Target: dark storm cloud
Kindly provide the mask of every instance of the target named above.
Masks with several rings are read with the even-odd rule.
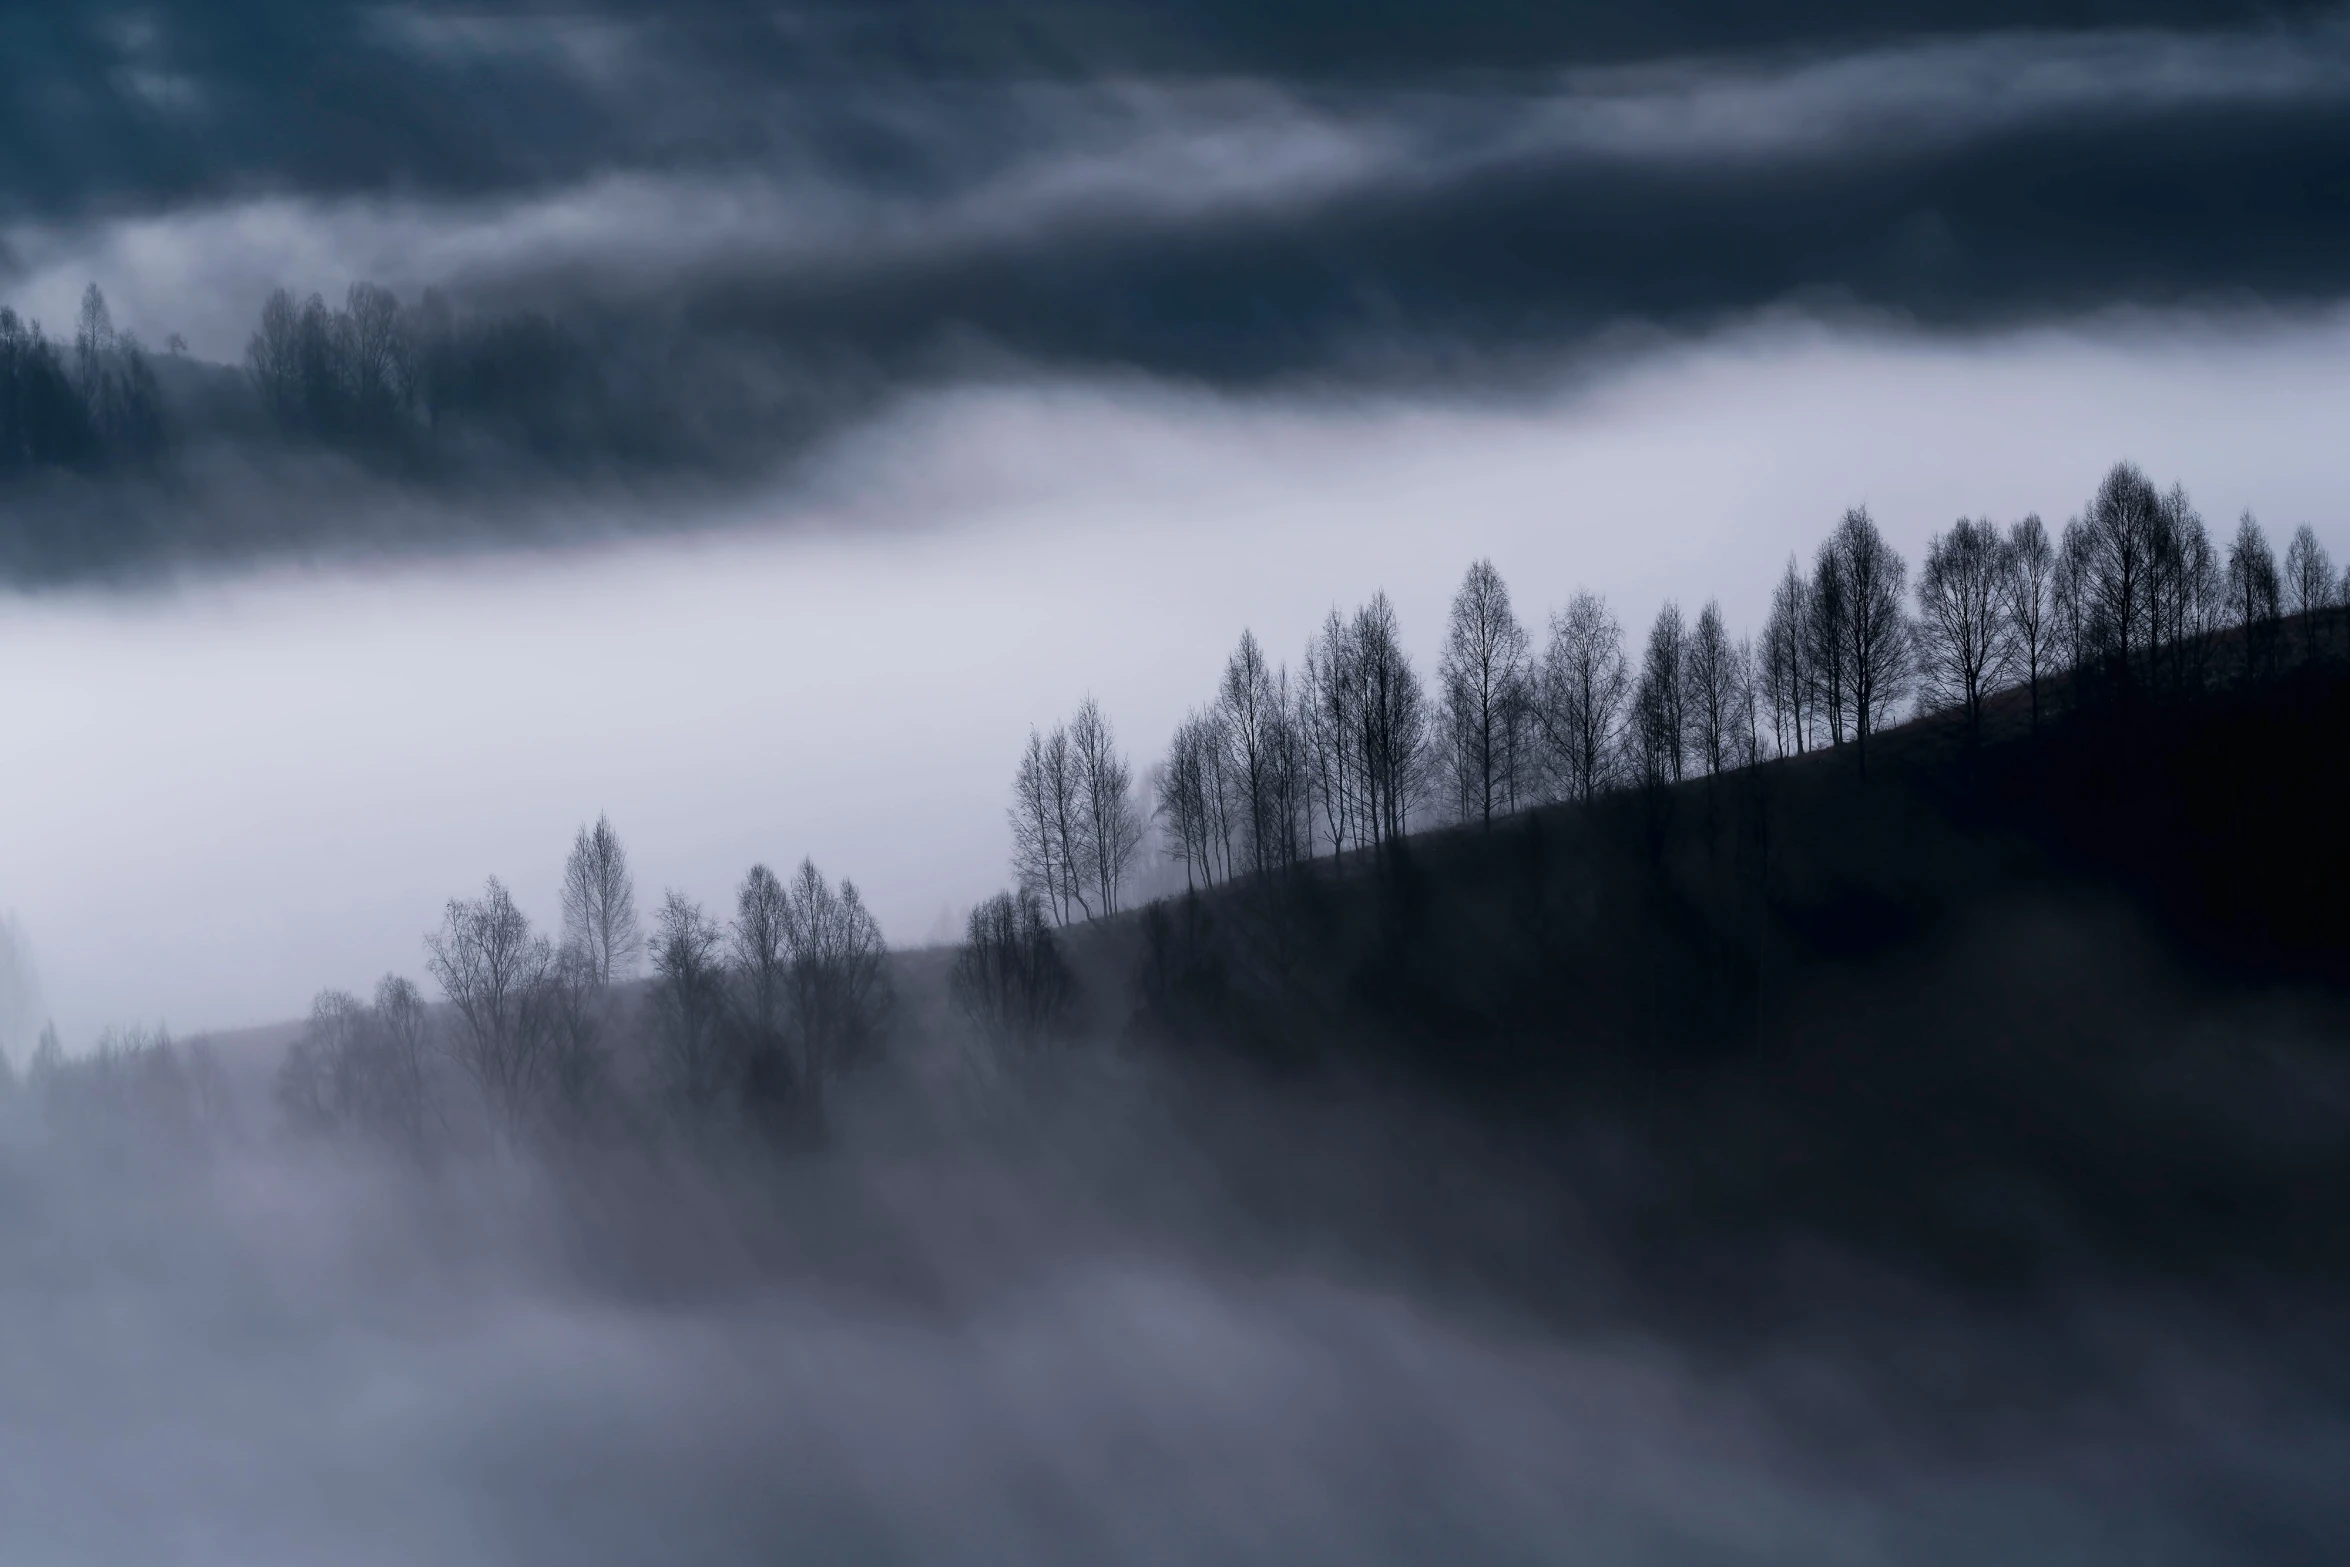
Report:
[[[181,331],[198,358],[237,361],[272,284],[336,300],[358,278],[416,297],[438,285],[478,322],[537,312],[560,325],[522,372],[484,374],[496,460],[526,453],[531,471],[760,473],[907,390],[1019,371],[1181,377],[1224,387],[1490,385],[1630,328],[1701,333],[1765,310],[1900,317],[1965,332],[2134,306],[2226,311],[2330,303],[2350,280],[2350,24],[2338,12],[2201,5],[2020,11],[1997,4],[1679,8],[1520,7],[1487,1],[1454,8],[796,6],[361,7],[273,5],[0,10],[0,296],[59,329],[93,278],[150,346]],[[252,430],[251,406],[183,420],[189,430]],[[136,530],[74,526],[67,560]],[[234,381],[179,376],[180,391],[237,398]]]
[[[20,277],[93,226],[290,200],[301,223],[422,225],[407,246],[253,259],[405,272],[408,284],[464,278],[622,298],[656,258],[664,290],[695,274],[684,312],[883,348],[959,326],[1028,352],[1230,369],[1324,354],[1342,328],[1511,333],[1603,317],[1736,310],[1810,288],[1943,316],[2226,289],[2325,294],[2339,281],[2350,174],[2350,51],[2335,17],[2247,26],[2240,6],[1907,7],[1537,8],[1487,2],[1462,8],[1158,7],[723,6],[458,9],[288,5],[10,10],[1,22],[0,173]]]
[[[1447,6],[1321,0],[961,5],[932,0],[842,0],[775,7],[617,0],[566,6],[307,3],[303,0],[55,5],[14,0],[0,14],[0,170],[15,201],[46,208],[195,199],[263,184],[315,190],[482,190],[577,176],[615,162],[700,158],[760,148],[772,116],[795,117],[801,99],[880,79],[933,86],[1121,76],[1233,77],[1322,83],[1411,81],[1734,51],[1822,48],[2016,28],[2215,27],[2324,14],[2324,7],[2193,0],[2118,5],[2099,0],[1913,0],[1896,8],[1847,0],[1768,4],[1560,5],[1494,0]],[[833,152],[855,159],[859,127],[849,123]],[[874,146],[872,173],[887,167],[887,148]]]

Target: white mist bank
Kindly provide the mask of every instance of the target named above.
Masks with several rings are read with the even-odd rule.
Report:
[[[1866,502],[1913,562],[1928,535],[1962,514],[2067,516],[2117,457],[2186,484],[2217,532],[2250,506],[2279,538],[2307,520],[2341,553],[2339,410],[2350,405],[2350,319],[2126,318],[1960,343],[1778,320],[1512,396],[1224,399],[1141,383],[1013,383],[915,401],[834,446],[801,483],[685,536],[545,554],[288,571],[118,595],[78,592],[11,601],[0,615],[10,766],[0,773],[0,908],[17,912],[61,1028],[78,1045],[106,1022],[162,1021],[181,1031],[294,1016],[317,988],[421,969],[420,939],[445,901],[496,873],[544,920],[572,829],[607,810],[628,842],[647,901],[671,885],[720,905],[748,864],[813,857],[858,881],[896,943],[935,937],[1006,879],[1005,784],[1025,733],[1097,694],[1145,767],[1245,625],[1292,661],[1323,612],[1386,588],[1424,662],[1463,566],[1492,555],[1531,626],[1580,586],[1604,590],[1635,637],[1668,594],[1691,608],[1718,594],[1735,629],[1751,632],[1788,551],[1808,552],[1845,506]]]

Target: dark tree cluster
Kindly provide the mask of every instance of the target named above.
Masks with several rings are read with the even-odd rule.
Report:
[[[67,1056],[53,1026],[44,1028],[18,1087],[7,1072],[0,1071],[0,1104],[20,1093],[51,1125],[89,1139],[89,1146],[107,1150],[131,1149],[141,1153],[188,1153],[232,1137],[240,1130],[233,1091],[209,1041],[202,1037],[177,1042],[163,1029],[106,1030],[88,1055]]]
[[[1115,913],[1144,835],[1130,762],[1118,748],[1115,733],[1097,701],[1087,697],[1072,721],[1056,726],[1049,735],[1032,732],[1018,770],[1011,818],[1018,885],[1048,907],[1059,923]]]
[[[39,324],[0,307],[0,484],[54,471],[98,477],[146,472],[181,448],[270,438],[290,450],[330,452],[375,469],[412,476],[477,474],[516,461],[599,467],[733,462],[774,452],[783,421],[780,401],[753,396],[737,365],[714,359],[683,362],[643,320],[559,319],[537,310],[466,309],[435,289],[407,302],[385,286],[351,283],[339,305],[279,288],[266,297],[237,370],[187,361],[176,333],[167,346],[176,369],[166,380],[135,335],[117,330],[97,284],[87,288],[71,342],[52,340]]]
[[[564,872],[560,939],[540,934],[494,876],[478,897],[453,899],[427,942],[427,969],[442,995],[437,1010],[408,979],[387,975],[370,1003],[336,990],[321,995],[277,1073],[276,1097],[289,1125],[304,1132],[352,1137],[409,1154],[431,1154],[464,1116],[451,1116],[451,1097],[462,1096],[474,1123],[508,1144],[569,1137],[661,1116],[683,1125],[806,1123],[821,1113],[824,1089],[877,1043],[890,1002],[883,938],[852,882],[830,883],[807,861],[786,881],[755,865],[739,887],[735,918],[723,924],[681,893],[667,893],[644,932],[626,853],[606,818],[578,832]]]
[[[145,466],[162,452],[166,435],[162,399],[154,371],[136,336],[116,330],[103,295],[94,283],[85,292],[71,346],[51,342],[40,324],[0,306],[0,481],[48,470],[91,471]]]
[[[614,413],[597,357],[574,332],[539,312],[483,315],[459,312],[442,293],[428,289],[413,306],[380,284],[355,282],[338,309],[316,294],[300,300],[282,288],[270,293],[245,352],[245,369],[260,404],[282,438],[372,461],[410,464],[464,457],[479,449],[549,456],[628,451],[644,426]]]
[[[950,973],[949,987],[956,1006],[990,1044],[1005,1050],[1029,1049],[1054,1039],[1065,1027],[1077,985],[1040,896],[1030,889],[996,895],[973,909],[968,919],[966,939]]]

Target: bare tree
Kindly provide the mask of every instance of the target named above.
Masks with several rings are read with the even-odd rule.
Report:
[[[1079,759],[1068,725],[1056,725],[1044,741],[1045,777],[1049,800],[1053,858],[1060,875],[1059,899],[1064,923],[1073,909],[1078,918],[1091,919],[1094,915],[1092,826]]]
[[[1428,715],[1425,692],[1402,647],[1398,621],[1391,600],[1381,591],[1356,613],[1353,636],[1362,686],[1362,732],[1359,743],[1365,800],[1374,842],[1391,842],[1408,832],[1410,812],[1418,798],[1427,746]]]
[[[1296,722],[1305,750],[1309,786],[1333,856],[1345,852],[1351,837],[1358,845],[1366,841],[1351,739],[1358,730],[1362,697],[1359,664],[1349,627],[1334,607],[1309,643],[1299,690]]]
[[[1132,766],[1117,750],[1114,732],[1098,703],[1090,696],[1085,699],[1070,727],[1070,746],[1082,797],[1085,822],[1084,846],[1089,852],[1088,871],[1102,914],[1116,913],[1121,890],[1143,837],[1143,822],[1133,796]]]
[[[547,940],[534,934],[502,882],[492,876],[478,900],[451,899],[441,929],[427,936],[428,967],[458,1019],[449,1044],[458,1064],[476,1086],[500,1126],[511,1135],[527,1123],[543,1062],[542,1037],[534,1026],[531,1001],[555,957]]]
[[[1035,891],[1051,905],[1057,919],[1065,923],[1067,916],[1064,900],[1065,878],[1056,828],[1057,781],[1053,775],[1055,760],[1042,734],[1032,729],[1016,774],[1010,817],[1013,839],[1013,867],[1017,886]]]
[[[360,1118],[363,1108],[364,1062],[359,1040],[361,1004],[345,990],[326,990],[316,996],[301,1036],[289,1048],[274,1079],[274,1095],[287,1124],[300,1133],[331,1136]]]
[[[356,413],[364,428],[382,433],[405,419],[411,399],[413,359],[407,323],[398,298],[381,285],[356,281],[349,287],[341,320],[345,370]]]
[[[1867,739],[1889,715],[1905,689],[1910,668],[1909,627],[1901,607],[1906,585],[1906,567],[1882,536],[1864,507],[1847,512],[1830,542],[1843,599],[1843,675],[1851,706],[1858,764],[1865,772]]]
[[[1737,765],[1757,767],[1763,762],[1761,704],[1763,700],[1761,658],[1751,637],[1739,639],[1732,651],[1733,693],[1732,704],[1731,747]]]
[[[1926,702],[1960,708],[1969,745],[1979,742],[1983,697],[2005,677],[2014,653],[2013,621],[2007,610],[2013,574],[2005,546],[1992,522],[1960,518],[1949,531],[1930,539],[1918,585],[1922,696]]]
[[[1220,806],[1214,797],[1220,788],[1220,760],[1224,747],[1216,714],[1194,712],[1179,726],[1156,779],[1156,809],[1169,855],[1184,864],[1187,886],[1214,885],[1219,878]]]
[[[1064,723],[1043,736],[1033,731],[1016,776],[1012,814],[1015,871],[1019,884],[1036,889],[1062,923],[1093,916],[1096,896],[1096,852],[1085,771],[1069,726]]]
[[[1684,643],[1681,672],[1683,684],[1682,715],[1687,735],[1685,746],[1711,774],[1718,774],[1739,761],[1738,717],[1740,678],[1735,645],[1727,634],[1718,601],[1709,601]]]
[[[1635,701],[1637,713],[1636,731],[1643,781],[1652,786],[1682,781],[1688,730],[1685,707],[1687,626],[1677,603],[1669,601],[1662,607],[1649,635]]]
[[[975,908],[969,917],[966,940],[950,974],[950,991],[957,1006],[982,1034],[998,1046],[1031,1046],[1055,1035],[1063,1025],[1076,985],[1036,894],[1026,890],[998,895]]]
[[[689,1115],[706,1116],[726,1108],[742,1086],[735,1052],[728,1046],[726,976],[723,954],[724,934],[698,903],[673,890],[667,893],[656,915],[652,949],[653,980],[649,993],[662,1087],[675,1104]]]
[[[824,1084],[846,1067],[878,1034],[888,999],[883,964],[887,949],[854,884],[844,880],[835,891],[811,862],[804,860],[787,887],[786,946],[790,962],[790,1014],[800,1051],[798,1077],[804,1099],[813,1107],[819,1105]]]
[[[1218,694],[1228,759],[1243,805],[1243,821],[1252,867],[1261,875],[1277,864],[1280,838],[1276,816],[1280,731],[1285,707],[1274,674],[1252,632],[1246,631],[1228,660]]]
[[[2051,652],[2057,563],[2055,551],[2039,515],[2031,513],[2011,527],[2005,545],[2005,570],[2002,588],[2002,611],[2015,661],[2021,667],[2029,697],[2032,729],[2037,732],[2041,714],[2041,678]]]
[[[440,1110],[434,1090],[431,1057],[436,1035],[427,1005],[418,987],[406,977],[388,973],[378,983],[373,1000],[376,1023],[381,1032],[386,1059],[386,1074],[397,1109],[394,1118],[402,1135],[416,1148],[423,1149],[440,1123]]]
[[[1453,599],[1439,675],[1458,774],[1467,784],[1464,817],[1472,810],[1483,824],[1490,826],[1497,799],[1505,811],[1515,808],[1518,782],[1513,764],[1518,750],[1515,733],[1523,711],[1528,639],[1513,610],[1505,583],[1489,558],[1472,563]]]
[[[1758,674],[1769,708],[1775,749],[1780,755],[1800,754],[1808,749],[1813,697],[1811,586],[1791,555],[1784,575],[1774,589],[1760,652]]]
[[[637,913],[633,880],[623,848],[607,816],[600,815],[594,825],[580,827],[566,862],[561,896],[565,946],[584,954],[596,983],[603,988],[633,977],[644,946]]]
[[[1820,548],[1806,602],[1809,612],[1808,660],[1812,706],[1823,724],[1830,745],[1843,745],[1850,702],[1849,640],[1850,590],[1844,564],[1832,538]]]
[[[561,1130],[576,1133],[600,1111],[610,1084],[604,1042],[612,1001],[596,956],[569,942],[557,950],[530,998],[533,1026],[540,1038],[543,1056],[541,1102]]]
[[[2078,619],[2092,660],[2109,665],[2124,692],[2147,674],[2145,651],[2153,631],[2148,581],[2161,500],[2152,482],[2132,463],[2118,463],[2104,479],[2079,523],[2079,547],[2087,596]]]
[[[2282,586],[2274,555],[2255,517],[2248,509],[2240,517],[2239,527],[2227,556],[2226,575],[2231,617],[2241,630],[2244,658],[2243,673],[2248,682],[2257,670],[2273,668],[2275,638],[2282,612]]]
[[[1285,664],[1274,673],[1272,720],[1268,732],[1267,817],[1271,834],[1270,863],[1285,869],[1293,868],[1311,853],[1312,804],[1306,734],[1298,715],[1298,699]]]
[[[2182,694],[2202,688],[2214,634],[2224,622],[2226,593],[2223,573],[2202,519],[2182,486],[2176,484],[2159,501],[2149,539],[2147,584],[2149,677]]]
[[[424,1002],[411,982],[389,975],[378,985],[372,1007],[344,991],[328,990],[317,996],[301,1037],[288,1049],[275,1081],[276,1099],[288,1122],[299,1131],[321,1133],[351,1132],[412,1156],[428,1153],[437,1116],[427,1059],[430,1037]]]
[[[2319,635],[2333,605],[2334,576],[2330,558],[2309,524],[2298,527],[2286,550],[2283,565],[2283,596],[2286,612],[2300,621],[2300,639],[2304,657],[2315,656]]]
[[[1621,628],[1599,595],[1578,591],[1564,612],[1551,617],[1549,641],[1539,666],[1535,709],[1550,762],[1567,798],[1588,803],[1609,783],[1631,681]]]
[[[728,930],[732,966],[739,992],[738,1019],[753,1061],[780,1063],[786,1052],[786,1010],[789,993],[788,899],[783,885],[764,864],[752,866],[738,890],[736,916]]]

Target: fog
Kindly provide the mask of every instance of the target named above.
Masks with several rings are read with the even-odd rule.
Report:
[[[1655,7],[1297,0],[571,0],[556,10],[487,0],[0,0],[0,1564],[854,1563],[2304,1564],[2350,1540],[2350,1119],[2342,771],[2350,704],[2342,413],[2350,404],[2350,18],[2331,0],[1700,0]],[[1465,568],[1489,557],[1532,638],[1582,589],[1584,666],[1484,687],[1442,639]],[[1089,709],[1054,780],[1092,811],[1031,809],[1019,899],[1008,808],[1024,744],[1099,699],[1144,809],[1177,729],[1181,863],[1141,830]],[[1216,729],[1192,724],[1245,631],[1294,671],[1325,614],[1391,596],[1424,711],[1376,614],[1325,646],[1311,715],[1243,671]],[[2043,603],[2025,536],[1947,528],[2038,514],[2065,547]],[[1752,662],[1783,569],[1837,545]],[[1989,651],[2006,631],[2030,640],[2028,696]]]
[[[1967,339],[1783,315],[1700,339],[1635,338],[1498,389],[1237,397],[1144,379],[1020,378],[909,399],[827,446],[808,470],[753,500],[682,503],[615,492],[545,504],[576,545],[554,553],[404,557],[388,544],[253,573],[16,598],[0,621],[0,665],[12,670],[0,879],[67,1040],[138,1020],[186,1031],[295,1017],[322,986],[362,987],[388,967],[415,974],[442,903],[498,873],[544,922],[573,828],[607,810],[626,833],[644,880],[719,903],[751,862],[817,862],[859,882],[895,944],[941,939],[1009,877],[1003,808],[1023,738],[1095,694],[1141,765],[1153,760],[1245,626],[1291,662],[1324,611],[1387,589],[1423,662],[1461,569],[1490,554],[1533,624],[1584,585],[1607,593],[1627,623],[1718,595],[1736,631],[1753,632],[1785,556],[1808,553],[1843,507],[1866,502],[1907,555],[1958,515],[2067,517],[2119,456],[2181,481],[2216,524],[2249,506],[2277,533],[2306,520],[2343,547],[2331,414],[2350,394],[2350,325],[2340,317],[2111,315],[2072,327]],[[379,510],[351,533],[396,541],[428,502],[360,487],[338,505]]]
[[[888,1063],[855,1081],[817,1148],[636,1136],[533,1153],[464,1146],[431,1167],[288,1135],[252,1089],[193,1140],[24,1098],[0,1107],[1,1538],[25,1561],[239,1563],[764,1561],[1181,1562],[1970,1563],[1986,1559],[2230,1563],[2300,1560],[2341,1527],[2340,1348],[2324,1290],[2096,1255],[2088,1211],[2003,1203],[2016,1172],[1986,1151],[1960,1180],[1972,1224],[2040,1236],[2045,1272],[2018,1289],[1956,1287],[1898,1236],[1878,1250],[1749,1215],[1697,1219],[1699,1279],[1658,1288],[1692,1153],[1656,1126],[1600,1108],[1536,1126],[1340,1092],[1297,1095],[1089,1042],[1056,1062],[985,1077],[958,1067],[954,1032],[902,1031]],[[1973,1004],[2045,1028],[2131,1028],[2131,1110],[2209,1157],[2271,1171],[2330,1168],[2318,1146],[2349,1100],[2316,1018],[2193,995],[2100,921],[2047,912],[1963,934],[1914,966],[1821,996],[1814,1020],[1918,1048],[1944,1014],[1929,998],[1993,949],[2000,982]],[[2218,1047],[2242,1075],[2217,1097],[2199,1065]]]

